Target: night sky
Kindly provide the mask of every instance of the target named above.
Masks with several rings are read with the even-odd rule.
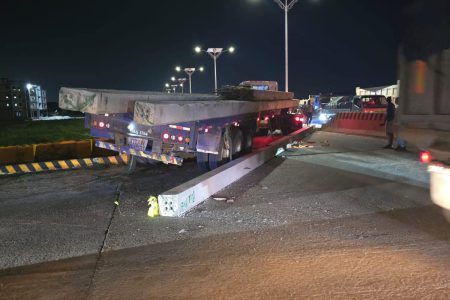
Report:
[[[206,70],[193,76],[193,92],[211,92],[214,85],[212,59],[204,53],[200,55],[193,52],[194,45],[206,47],[237,47],[234,54],[225,53],[218,60],[219,86],[226,84],[236,84],[245,80],[278,80],[281,89],[284,85],[284,16],[282,10],[271,0],[194,0],[90,1],[41,0],[37,1],[3,0],[0,10],[1,39],[0,44],[0,77],[25,80],[42,85],[47,91],[49,101],[56,101],[60,86],[162,91],[164,83],[168,82],[170,77],[176,75],[175,66],[190,67],[204,66]],[[356,86],[366,87],[392,84],[396,82],[398,35],[399,0],[300,0],[290,12],[290,88],[299,98],[316,93],[353,94]]]

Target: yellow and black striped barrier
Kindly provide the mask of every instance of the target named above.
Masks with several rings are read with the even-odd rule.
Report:
[[[64,160],[41,162],[27,163],[11,165],[0,165],[0,175],[17,174],[31,173],[49,171],[63,170],[76,169],[96,166],[97,165],[119,165],[128,163],[128,159],[127,155],[121,155],[119,156],[115,156],[94,158],[76,159]]]
[[[181,166],[183,162],[182,158],[170,155],[159,153],[144,151],[135,150],[130,147],[126,146],[118,146],[114,144],[102,141],[96,141],[95,144],[96,147],[105,149],[121,153],[123,153],[157,161],[159,161],[165,164],[171,164]]]

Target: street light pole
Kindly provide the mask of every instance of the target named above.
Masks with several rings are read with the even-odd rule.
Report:
[[[196,71],[198,69],[191,67],[187,68],[184,68],[184,72],[188,75],[189,79],[189,93],[192,94],[192,76]],[[174,69],[178,72],[181,72],[182,68],[179,66],[178,66]],[[205,71],[203,67],[199,67],[198,70],[201,72]]]
[[[186,78],[178,78],[177,81],[179,82],[181,89],[182,94],[184,94],[184,83],[186,80]]]
[[[212,56],[214,61],[214,68],[215,84],[215,90],[217,94],[217,58],[218,58],[220,54],[216,56]]]
[[[274,0],[280,7],[284,11],[285,15],[285,91],[288,92],[288,14],[289,10],[293,8],[293,6],[299,1],[297,0],[284,0],[284,4],[282,0]]]
[[[216,95],[217,93],[218,86],[217,81],[217,60],[220,55],[225,52],[234,53],[235,49],[234,47],[229,47],[228,49],[218,48],[208,48],[206,51],[197,46],[195,50],[197,53],[204,52],[208,53],[213,60],[214,62],[214,70],[215,90]]]

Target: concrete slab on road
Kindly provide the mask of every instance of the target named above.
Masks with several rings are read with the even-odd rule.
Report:
[[[417,163],[414,153],[398,153],[391,150],[381,150],[384,140],[319,132],[310,137],[313,147],[285,152],[285,157],[275,158],[216,195],[234,201],[230,203],[210,199],[182,218],[147,218],[142,196],[167,186],[177,172],[165,173],[161,169],[123,183],[120,210],[115,212],[105,242],[105,247],[95,266],[85,262],[92,254],[69,259],[15,268],[0,272],[0,294],[21,298],[43,299],[49,297],[74,299],[83,294],[91,299],[118,298],[142,299],[175,298],[316,298],[322,299],[359,298],[383,299],[394,298],[447,298],[450,293],[450,228],[438,210],[431,205],[425,177],[414,179],[412,175],[426,172],[425,167]],[[160,186],[151,188],[153,178]],[[162,177],[154,177],[159,172]]]

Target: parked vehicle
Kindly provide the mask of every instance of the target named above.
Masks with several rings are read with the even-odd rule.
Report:
[[[353,99],[353,104],[362,112],[374,113],[375,112],[385,112],[387,107],[387,101],[385,96],[383,95],[364,95],[360,96],[355,96]]]

